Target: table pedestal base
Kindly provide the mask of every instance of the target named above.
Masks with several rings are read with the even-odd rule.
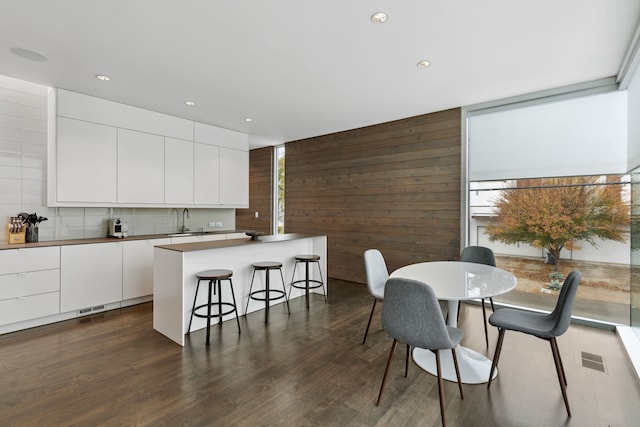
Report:
[[[459,345],[456,350],[460,373],[462,383],[471,384],[480,384],[488,381],[492,361],[483,355],[473,350]],[[432,351],[419,348],[414,348],[412,353],[413,359],[418,366],[437,377],[437,371],[435,355]],[[453,382],[457,381],[452,355],[450,350],[440,350],[440,354],[442,373],[443,379]],[[496,369],[493,378],[497,377],[497,367]]]

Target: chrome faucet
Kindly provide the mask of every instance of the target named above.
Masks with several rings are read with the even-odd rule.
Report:
[[[185,220],[185,215],[186,213],[186,218],[189,219],[189,210],[188,208],[184,208],[183,210],[182,217],[183,222],[182,231],[184,233],[189,231],[189,229],[186,225]]]

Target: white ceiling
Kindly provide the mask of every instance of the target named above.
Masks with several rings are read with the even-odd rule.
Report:
[[[0,0],[0,74],[44,85],[63,88],[251,134],[254,146],[291,141],[456,107],[484,102],[618,75],[640,19],[640,0],[548,0],[526,1],[500,0],[305,0],[112,0],[108,1],[66,0]],[[49,58],[46,62],[29,61],[10,52],[14,46],[35,51]],[[373,24],[369,17],[380,10],[389,14],[386,24]],[[422,70],[416,67],[417,61],[428,59],[432,65]],[[110,82],[97,81],[95,74],[108,74]],[[188,108],[183,101],[192,99],[197,105]]]

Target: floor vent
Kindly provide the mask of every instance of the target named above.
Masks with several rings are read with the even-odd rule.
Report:
[[[582,351],[581,354],[582,367],[588,368],[602,372],[607,373],[603,357],[602,356]]]

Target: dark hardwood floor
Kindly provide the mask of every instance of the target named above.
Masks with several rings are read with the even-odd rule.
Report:
[[[150,303],[0,336],[0,426],[118,426],[133,425],[254,426],[258,425],[291,426],[440,426],[440,417],[436,379],[412,363],[408,378],[403,377],[404,345],[398,348],[379,408],[375,403],[391,341],[381,329],[379,310],[365,345],[360,345],[371,302],[365,286],[330,279],[330,297],[327,305],[321,296],[314,296],[308,311],[302,298],[292,301],[290,317],[282,304],[271,310],[270,324],[264,325],[262,311],[241,319],[242,333],[239,337],[235,322],[212,327],[212,345],[206,349],[204,329],[192,334],[183,349],[152,329],[152,307]],[[573,325],[558,341],[569,380],[568,393],[574,417],[567,419],[548,343],[522,334],[507,333],[497,376],[489,393],[484,385],[464,385],[465,400],[460,400],[456,384],[445,382],[447,422],[449,426],[637,426],[640,421],[640,388],[614,332]],[[460,323],[465,331],[464,345],[492,355],[497,336],[496,330],[490,330],[490,350],[485,349],[481,312],[478,306],[464,305]],[[606,373],[582,366],[582,351],[603,356]]]

